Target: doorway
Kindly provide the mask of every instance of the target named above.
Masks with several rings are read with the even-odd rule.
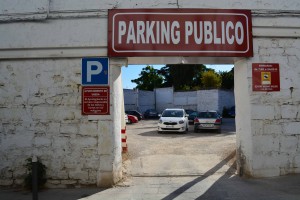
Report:
[[[158,118],[145,119],[141,120],[136,123],[127,125],[128,160],[125,161],[128,175],[137,177],[150,176],[156,177],[157,176],[195,176],[212,174],[217,172],[224,173],[228,171],[233,173],[235,169],[236,135],[235,132],[235,119],[227,115],[222,118],[222,132],[218,133],[211,131],[203,131],[199,133],[194,132],[194,125],[189,123],[189,129],[186,134],[182,134],[171,132],[159,134],[157,131]],[[193,91],[177,91],[172,88],[156,88],[156,91],[148,91],[154,93],[155,103],[152,104],[153,108],[159,113],[169,106],[183,108],[189,110],[201,111],[202,110],[218,110],[222,115],[224,112],[223,108],[230,109],[234,104],[234,96],[233,99],[233,105],[229,105],[225,107],[221,100],[214,97],[225,94],[216,89]],[[130,109],[135,109],[144,114],[146,108],[144,103],[138,100],[133,107],[133,103],[127,103],[125,98],[125,110]],[[161,106],[159,98],[162,98],[161,94],[169,94],[173,99],[169,101],[173,104]],[[129,66],[121,70],[123,74],[125,70],[132,69],[137,71],[137,66]],[[222,160],[229,161],[221,167],[215,168]],[[134,90],[135,99],[139,99],[137,93],[141,90]],[[205,109],[205,103],[212,107]],[[128,96],[124,89],[124,97]],[[198,100],[197,96],[203,96]],[[126,90],[133,90],[127,87]],[[216,104],[220,105],[215,108]],[[151,104],[147,106],[151,107]]]

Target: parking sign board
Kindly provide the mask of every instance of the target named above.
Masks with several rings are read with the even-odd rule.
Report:
[[[109,69],[108,67],[109,63],[108,58],[83,58],[82,61],[82,85],[108,85],[109,81],[107,80],[109,80],[108,75],[109,77]]]
[[[110,113],[110,102],[109,87],[107,86],[86,86],[82,87],[82,115],[109,115]]]

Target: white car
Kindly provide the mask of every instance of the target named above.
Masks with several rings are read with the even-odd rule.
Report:
[[[165,109],[160,117],[158,124],[158,133],[165,132],[181,132],[186,133],[188,130],[188,115],[186,114],[184,109]]]

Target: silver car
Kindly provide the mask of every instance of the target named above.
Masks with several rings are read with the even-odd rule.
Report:
[[[221,125],[222,121],[221,117],[218,113],[217,111],[201,111],[203,112],[199,112],[197,117],[194,120],[194,132],[199,132],[202,130],[215,130],[220,133],[221,131]]]
[[[165,132],[181,132],[186,133],[188,130],[188,115],[186,114],[184,109],[165,109],[160,117],[158,124],[158,133]]]

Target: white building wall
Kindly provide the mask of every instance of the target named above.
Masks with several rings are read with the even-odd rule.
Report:
[[[21,184],[26,170],[22,167],[27,159],[34,155],[38,156],[47,167],[48,186],[52,186],[59,185],[63,182],[67,184],[95,184],[97,171],[99,164],[99,132],[102,133],[103,128],[97,120],[90,121],[87,116],[81,116],[81,74],[80,59],[61,59],[56,61],[50,60],[36,60],[0,61],[0,80],[1,84],[0,91],[1,95],[0,100],[1,107],[0,112],[1,119],[0,140],[0,157],[1,181],[4,185],[17,184]]]
[[[300,51],[298,50],[300,46],[300,39],[291,39],[278,38],[271,40],[267,38],[259,38],[254,41],[254,45],[256,54],[250,62],[274,62],[280,64],[280,77],[281,85],[280,92],[259,93],[250,91],[251,119],[252,126],[253,156],[252,170],[254,176],[276,176],[291,173],[300,173],[299,167],[300,149],[299,150],[300,138],[300,117],[298,113],[300,109],[300,70],[299,66],[300,56]],[[251,79],[252,73],[248,70],[248,79]],[[248,63],[248,68],[250,68]]]

